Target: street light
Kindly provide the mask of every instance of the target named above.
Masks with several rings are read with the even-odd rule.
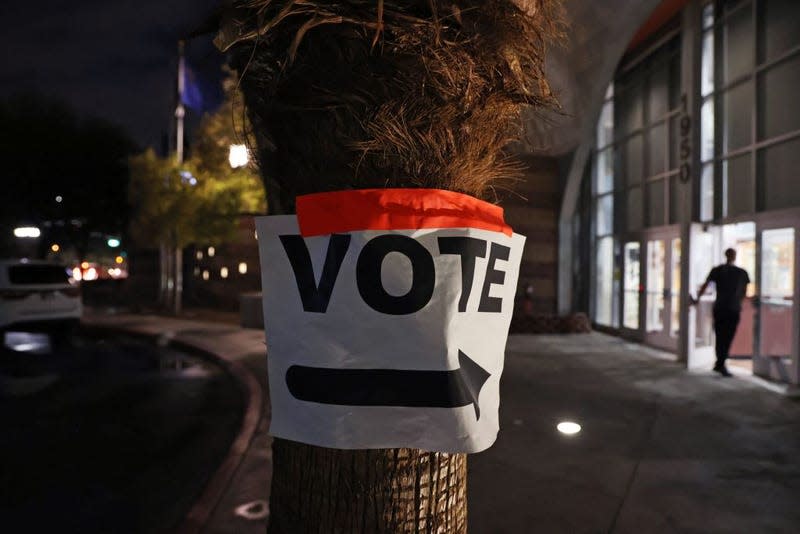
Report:
[[[249,160],[249,154],[246,145],[240,144],[235,145],[231,145],[229,153],[229,163],[232,168],[238,168],[243,167],[247,165]]]
[[[16,238],[36,238],[40,237],[41,233],[40,229],[36,227],[16,227],[13,232]]]
[[[120,239],[112,237],[107,239],[107,245],[111,248],[115,248],[119,247],[121,243]]]

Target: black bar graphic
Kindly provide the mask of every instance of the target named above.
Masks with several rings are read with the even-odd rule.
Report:
[[[341,369],[310,367],[294,365],[289,368],[286,375],[286,383],[291,394],[299,400],[324,404],[356,406],[386,406],[455,408],[473,404],[477,419],[480,419],[479,394],[484,384],[491,375],[459,349],[459,369],[445,371],[369,369]]]

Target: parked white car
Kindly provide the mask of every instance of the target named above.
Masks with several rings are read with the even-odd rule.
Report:
[[[53,334],[54,340],[60,342],[71,333],[78,324],[82,314],[82,305],[80,287],[70,282],[69,271],[65,266],[42,261],[8,260],[0,260],[0,343],[5,332],[10,331],[37,332],[48,332]]]

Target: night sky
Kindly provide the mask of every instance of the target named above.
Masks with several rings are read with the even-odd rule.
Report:
[[[161,150],[164,136],[170,132],[170,121],[175,101],[176,53],[178,38],[199,27],[220,0],[49,0],[17,1],[0,1],[0,47],[3,57],[0,73],[0,98],[17,92],[34,91],[61,99],[73,107],[81,117],[95,116],[121,125],[142,148],[150,145]],[[222,56],[213,48],[210,35],[190,41],[187,51],[190,63],[201,76],[219,79]]]

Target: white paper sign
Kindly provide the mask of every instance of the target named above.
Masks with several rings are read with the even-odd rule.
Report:
[[[409,447],[432,451],[473,453],[486,449],[495,441],[498,430],[499,384],[525,237],[486,230],[455,228],[403,231],[371,230],[301,238],[296,216],[271,216],[256,219],[260,253],[272,416],[271,435],[313,445],[343,449],[363,449]]]

